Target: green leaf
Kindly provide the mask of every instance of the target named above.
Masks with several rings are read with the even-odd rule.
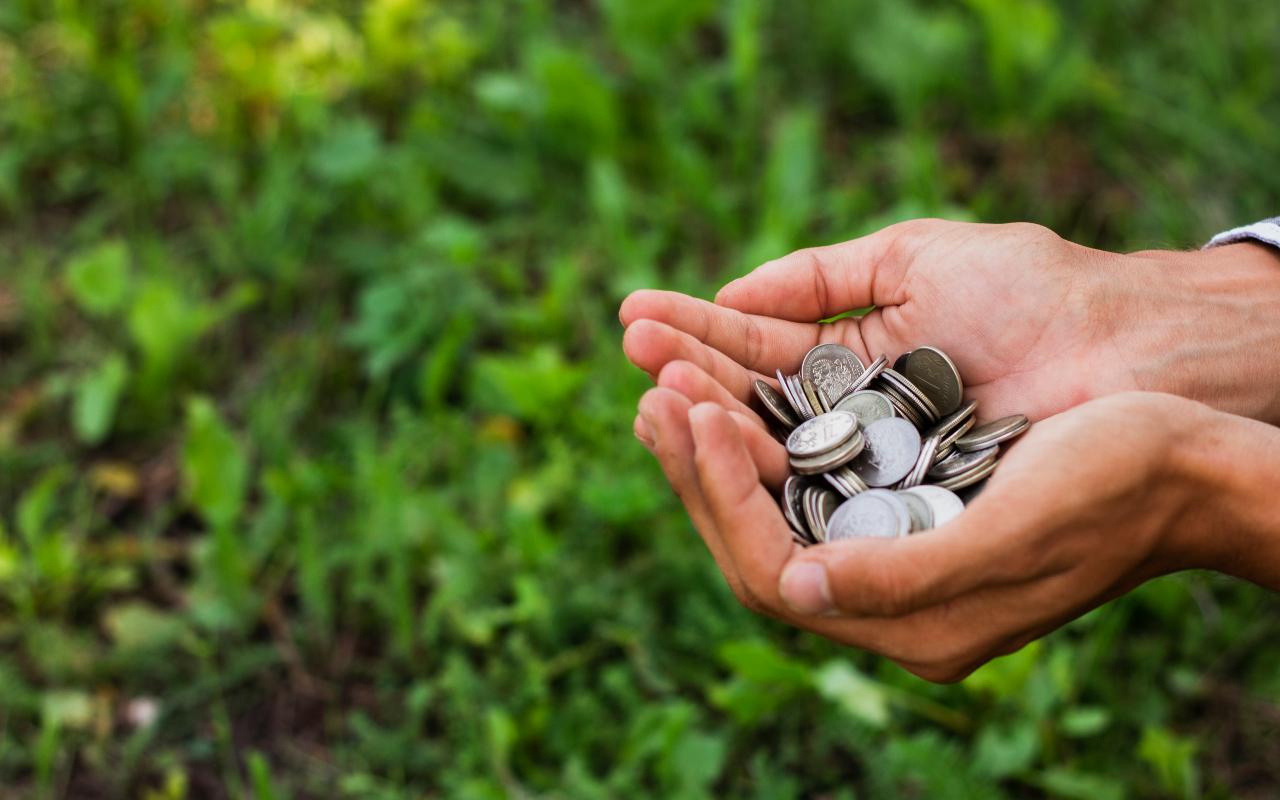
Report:
[[[85,444],[93,445],[102,441],[112,428],[120,396],[127,382],[128,368],[124,358],[118,354],[112,354],[95,369],[80,379],[75,388],[72,411],[73,427],[79,440]]]
[[[109,240],[77,253],[68,263],[66,270],[66,284],[78,306],[91,315],[102,317],[109,315],[122,307],[128,293],[130,276],[129,253],[124,241]]]
[[[1032,766],[1040,750],[1039,736],[1034,721],[1023,719],[1007,725],[991,724],[981,728],[974,746],[974,765],[977,772],[995,778],[1004,778],[1022,773]]]
[[[825,698],[837,704],[853,717],[876,729],[884,728],[890,719],[888,694],[882,685],[866,676],[845,660],[834,660],[826,663],[816,674],[816,683],[819,693]]]
[[[187,630],[186,625],[178,616],[160,610],[148,604],[140,602],[127,602],[110,608],[104,615],[103,624],[108,634],[120,650],[143,652],[165,650],[177,643]]]
[[[164,372],[171,368],[195,334],[196,314],[192,304],[182,290],[168,280],[154,279],[145,284],[135,297],[129,313],[128,325],[129,331],[149,367],[159,372]]]
[[[1123,784],[1115,779],[1102,775],[1055,767],[1045,771],[1038,782],[1051,796],[1068,800],[1122,800],[1126,795]]]
[[[243,506],[249,480],[249,464],[243,446],[222,420],[212,402],[206,398],[197,397],[190,400],[187,409],[187,429],[182,458],[184,482],[187,500],[211,526],[220,528],[230,525],[238,518]]]
[[[1096,735],[1106,729],[1111,721],[1111,714],[1109,710],[1103,707],[1095,706],[1081,706],[1065,710],[1059,721],[1059,728],[1064,735],[1075,738],[1084,738]]]
[[[1189,800],[1200,796],[1200,782],[1198,769],[1194,759],[1197,748],[1196,740],[1180,736],[1164,727],[1145,727],[1138,749],[1138,756],[1152,768],[1161,787],[1170,795]]]

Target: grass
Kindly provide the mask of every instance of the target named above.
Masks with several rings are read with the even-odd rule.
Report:
[[[1280,7],[1240,2],[916,2],[731,0],[181,2],[12,0],[0,6],[0,795],[19,797],[914,797],[1268,797],[1280,779],[1273,738],[1280,712],[1280,603],[1257,588],[1196,573],[1157,581],[951,687],[930,686],[883,662],[751,616],[736,605],[629,425],[645,380],[621,359],[615,305],[629,289],[655,285],[707,295],[722,281],[795,246],[840,240],[913,215],[1040,222],[1081,243],[1116,249],[1196,246],[1216,230],[1277,213]]]

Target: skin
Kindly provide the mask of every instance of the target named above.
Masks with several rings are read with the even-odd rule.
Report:
[[[919,676],[939,683],[959,680],[990,659],[1009,652],[1156,576],[1188,568],[1212,568],[1280,590],[1280,511],[1267,497],[1280,478],[1280,430],[1181,398],[1157,393],[1122,393],[1095,400],[1039,423],[1007,450],[999,469],[964,513],[944,526],[902,540],[859,539],[802,548],[795,544],[769,487],[786,472],[783,447],[766,436],[751,440],[758,426],[715,402],[694,402],[673,388],[657,387],[641,398],[639,427],[734,593],[747,607],[847,645],[878,652]]]
[[[638,291],[621,304],[625,352],[634,363],[655,377],[669,361],[686,360],[703,368],[741,402],[750,402],[752,377],[795,372],[806,350],[823,341],[844,343],[866,361],[882,353],[891,358],[922,343],[938,346],[953,358],[966,381],[966,396],[979,400],[985,417],[1023,412],[1036,421],[1107,393],[1136,390],[1164,392],[1199,400],[1219,409],[1275,423],[1280,421],[1280,295],[1280,257],[1261,245],[1241,244],[1190,253],[1154,251],[1122,255],[1071,244],[1042,227],[1026,223],[992,225],[914,219],[846,243],[801,250],[764,265],[719,290],[715,304],[672,292]],[[878,308],[863,318],[818,325],[818,320],[874,304]]]
[[[635,434],[655,454],[734,593],[747,607],[851,646],[879,652],[926,680],[951,681],[1158,575],[1189,568],[1211,568],[1280,590],[1280,512],[1269,497],[1280,476],[1280,431],[1237,414],[1275,419],[1274,394],[1265,384],[1280,353],[1274,322],[1256,310],[1280,290],[1280,260],[1264,249],[1242,244],[1198,254],[1150,253],[1120,256],[1071,245],[1032,226],[983,226],[920,220],[849,243],[791,254],[723,288],[715,305],[672,293],[638,292],[623,303],[624,349],[658,384],[641,398]],[[1042,421],[1007,451],[983,493],[957,519],[933,531],[901,540],[854,540],[804,549],[794,544],[773,495],[788,472],[786,454],[748,406],[753,376],[779,368],[792,373],[809,347],[825,341],[841,341],[866,358],[875,352],[893,356],[917,343],[936,344],[955,358],[986,418],[1019,411]],[[879,308],[863,319],[819,326],[811,321],[874,302]],[[1174,389],[1217,406],[1177,396],[1132,389]]]

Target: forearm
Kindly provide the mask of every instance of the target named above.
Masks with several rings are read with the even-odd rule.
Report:
[[[1174,536],[1181,536],[1186,565],[1213,569],[1280,591],[1280,429],[1261,422],[1205,409],[1194,423],[1194,433],[1185,437],[1173,459],[1172,470],[1188,489],[1186,513]]]
[[[1143,252],[1139,263],[1130,263],[1129,294],[1114,299],[1124,312],[1125,346],[1136,386],[1144,390],[1165,392],[1191,398],[1221,410],[1272,423],[1280,422],[1280,251],[1253,243],[1238,243],[1196,252]]]

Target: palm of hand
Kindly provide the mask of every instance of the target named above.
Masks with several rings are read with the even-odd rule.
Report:
[[[980,401],[985,416],[1019,412],[1038,420],[1105,393],[1137,388],[1113,336],[1117,321],[1098,311],[1098,277],[1105,269],[1113,286],[1120,259],[1136,270],[1143,260],[1094,251],[1067,242],[1034,225],[975,225],[924,220],[892,227],[861,240],[796,252],[722,288],[716,306],[672,293],[643,292],[628,298],[620,314],[628,328],[627,352],[636,363],[656,376],[669,361],[689,360],[713,376],[739,401],[748,401],[753,374],[794,371],[807,349],[820,342],[840,342],[867,359],[883,353],[892,357],[922,343],[938,346],[955,357],[969,396]],[[812,321],[873,303],[878,306],[864,317],[821,326]]]

